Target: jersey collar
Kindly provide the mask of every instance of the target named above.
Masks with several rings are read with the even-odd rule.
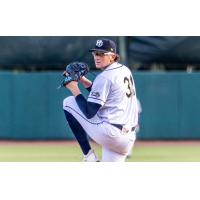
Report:
[[[106,67],[105,71],[112,70],[123,66],[123,65],[117,62],[115,62],[110,65]]]

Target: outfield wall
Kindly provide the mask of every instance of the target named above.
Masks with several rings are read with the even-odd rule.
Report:
[[[135,74],[135,79],[137,90],[137,94],[142,104],[143,112],[141,116],[141,131],[139,137],[146,139],[200,139],[200,121],[199,117],[200,109],[200,93],[198,88],[200,84],[200,73],[169,72],[167,73],[139,73]]]
[[[62,100],[71,93],[64,89],[57,90],[60,78],[60,72],[21,73],[1,72],[0,75],[0,139],[34,140],[53,139],[72,139],[74,138],[65,120],[62,108]],[[180,72],[161,73],[137,72],[134,76],[137,90],[137,94],[142,104],[141,125],[141,129],[138,138],[143,139],[200,139],[200,121],[198,117],[200,112],[200,94],[198,88],[200,84],[200,73],[191,73],[191,74]],[[89,93],[84,89],[86,97]],[[90,78],[94,78],[90,74]]]

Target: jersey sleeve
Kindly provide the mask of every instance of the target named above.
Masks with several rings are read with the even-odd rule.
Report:
[[[101,105],[102,106],[104,105],[108,96],[111,86],[111,81],[107,79],[102,76],[98,76],[94,81],[92,87],[92,88],[88,97],[88,100],[86,101],[96,103]]]

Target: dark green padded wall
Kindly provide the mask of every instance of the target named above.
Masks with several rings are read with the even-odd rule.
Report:
[[[0,139],[17,139],[32,140],[55,139],[74,139],[74,138],[66,122],[62,108],[63,99],[71,94],[65,89],[56,90],[61,77],[61,72],[22,73],[6,72],[0,72]],[[138,96],[142,104],[141,125],[141,129],[138,135],[138,139],[200,139],[200,122],[199,118],[200,108],[199,104],[200,100],[200,94],[199,90],[200,80],[200,73],[192,73],[190,74],[181,72],[165,73],[140,72],[134,73],[134,77]],[[84,90],[83,94],[87,96],[88,92]],[[94,79],[94,76],[90,74],[88,77]]]

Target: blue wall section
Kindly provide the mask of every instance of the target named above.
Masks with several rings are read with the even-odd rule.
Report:
[[[50,73],[0,73],[0,89],[1,93],[0,108],[0,114],[1,118],[0,125],[0,138],[11,139],[62,139],[73,138],[71,131],[65,128],[69,125],[65,122],[64,114],[62,108],[62,102],[65,97],[71,95],[68,91],[64,89],[57,90],[57,87],[60,82],[61,77],[59,72],[55,73],[48,72]]]
[[[13,102],[12,93],[13,89],[12,84],[13,86],[13,80],[10,73],[0,73],[0,137],[2,138],[6,138],[12,135],[12,120],[13,114],[12,110],[13,108],[12,104],[15,102]]]
[[[136,84],[138,98],[140,99],[142,106],[143,111],[141,115],[141,131],[138,135],[139,138],[146,139],[196,139],[196,138],[200,139],[200,129],[199,122],[200,104],[199,106],[200,98],[200,94],[198,91],[198,87],[200,84],[200,73],[194,73],[190,74],[181,72],[171,73],[137,73],[134,75]]]
[[[65,120],[64,114],[62,108],[63,99],[67,96],[71,95],[69,91],[63,88],[59,90],[56,89],[62,77],[60,76],[61,72],[24,73],[0,72],[0,139],[22,139],[27,140],[60,139],[74,139],[68,125]],[[138,139],[200,139],[200,122],[199,118],[200,108],[199,104],[200,100],[200,94],[198,88],[200,84],[200,73],[195,73],[189,74],[181,72],[163,73],[138,72],[133,74],[136,83],[137,95],[140,100],[142,105],[141,124],[141,129],[138,135]],[[89,78],[94,79],[94,75],[89,75]],[[84,90],[84,95],[87,96],[88,92]]]
[[[180,98],[179,96],[180,104],[180,110],[179,108],[180,114],[179,113],[180,120],[179,124],[180,128],[180,132],[183,134],[181,136],[190,138],[194,138],[196,137],[200,138],[200,120],[199,116],[200,112],[200,94],[199,90],[200,82],[200,75],[199,73],[197,74],[192,74],[184,75],[182,76]]]

